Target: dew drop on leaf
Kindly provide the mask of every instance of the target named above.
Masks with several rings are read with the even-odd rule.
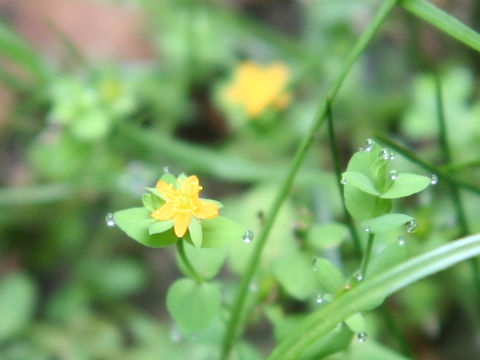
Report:
[[[406,223],[406,230],[408,233],[412,233],[413,232],[417,229],[418,225],[417,221],[414,219]]]
[[[316,303],[318,304],[322,304],[324,301],[324,299],[322,295],[320,293],[316,298]]]
[[[163,169],[163,173],[166,174],[170,174],[170,168],[168,166],[164,166]]]
[[[368,336],[366,332],[361,332],[357,334],[358,341],[361,343],[363,343],[367,341],[368,340]]]
[[[346,185],[347,184],[347,180],[345,176],[346,175],[342,175],[340,182],[342,185]]]
[[[438,182],[438,176],[434,174],[433,173],[430,177],[430,184],[432,185],[436,185]]]
[[[358,272],[356,273],[355,273],[354,277],[356,281],[360,282],[363,281],[364,277],[362,273]]]
[[[246,243],[251,243],[253,239],[254,236],[252,231],[251,230],[247,230],[244,234],[242,238],[242,240]]]
[[[312,263],[311,261],[313,271],[318,271],[317,263],[318,259],[319,258],[315,257],[312,259]]]
[[[114,227],[116,225],[113,214],[112,213],[108,213],[105,218],[105,222],[108,227]]]
[[[406,244],[406,240],[405,238],[400,236],[399,238],[398,236],[397,243],[400,246],[405,246]]]
[[[367,138],[365,142],[365,143],[364,147],[362,147],[358,150],[363,151],[370,152],[372,150],[374,142],[373,141],[371,138]]]
[[[368,233],[372,232],[371,231],[371,228],[368,226],[364,228],[364,231]]]
[[[384,160],[389,160],[390,158],[390,154],[388,150],[386,149],[382,149],[382,150],[379,155],[380,158]]]
[[[391,174],[389,175],[391,180],[395,181],[398,177],[398,175],[397,171],[393,170],[389,173]]]

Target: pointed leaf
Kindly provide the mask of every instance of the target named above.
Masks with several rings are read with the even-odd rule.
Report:
[[[419,192],[427,188],[430,184],[431,179],[428,177],[420,175],[408,173],[402,173],[398,174],[398,178],[395,180],[387,191],[381,195],[381,198],[386,199],[391,199],[405,197]]]
[[[168,220],[164,221],[156,221],[151,225],[150,225],[148,230],[150,235],[162,233],[172,228],[173,226],[173,220]]]
[[[386,214],[375,218],[369,219],[362,221],[362,228],[370,228],[371,232],[375,233],[375,234],[392,231],[399,227],[404,226],[408,222],[414,219],[413,217],[404,214],[394,213],[389,213],[391,214]]]
[[[114,212],[114,219],[117,226],[129,236],[144,245],[152,247],[165,247],[174,244],[178,239],[175,235],[172,230],[167,231],[160,234],[149,235],[149,227],[157,221],[150,217],[150,213],[146,208],[142,207],[140,208],[132,208]]]
[[[198,248],[202,246],[203,239],[202,228],[200,221],[201,220],[195,219],[197,218],[192,217],[189,226],[189,233],[192,243]]]
[[[380,195],[379,191],[375,187],[375,185],[371,179],[365,175],[359,172],[350,171],[343,173],[342,177],[344,177],[348,184],[353,186],[360,190],[369,194],[377,196]]]

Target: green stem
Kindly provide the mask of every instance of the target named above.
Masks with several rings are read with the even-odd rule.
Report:
[[[362,280],[365,279],[367,272],[369,263],[375,235],[374,233],[370,232],[368,237],[367,244],[362,260],[360,268],[360,275],[362,278]]]
[[[315,134],[323,123],[327,114],[327,110],[326,101],[322,101],[322,105],[320,107],[315,120],[310,130],[301,143],[297,151],[286,177],[283,182],[267,215],[264,228],[262,230],[251,255],[237,295],[233,306],[231,318],[230,318],[223,341],[220,358],[223,360],[227,359],[236,337],[242,312],[247,294],[250,282],[257,269],[263,249],[281,206],[289,193],[298,170],[305,157],[306,153],[313,141]],[[333,102],[347,74],[355,62],[363,52],[395,5],[397,0],[387,0],[382,5],[375,17],[354,46],[349,55],[338,77],[333,85],[327,97]]]
[[[185,252],[184,247],[184,239],[180,239],[176,242],[177,250],[181,260],[185,266],[190,275],[197,283],[201,283],[204,281],[202,277],[198,274],[188,259]]]
[[[362,251],[359,237],[354,225],[353,220],[345,205],[345,199],[343,189],[341,182],[341,164],[339,154],[338,147],[335,135],[331,105],[330,101],[327,98],[327,117],[328,133],[333,162],[335,171],[336,181],[340,196],[342,201],[343,213],[352,238],[356,253],[360,258]]]
[[[441,170],[447,172],[458,172],[471,169],[472,168],[479,167],[480,165],[480,159],[474,159],[476,160],[471,160],[463,162],[456,163],[450,164],[446,164],[440,167]]]
[[[401,145],[386,137],[380,134],[376,134],[373,139],[380,143],[381,143],[395,151],[419,166],[425,170],[437,175],[439,179],[444,180],[450,183],[456,184],[457,186],[474,193],[480,196],[480,189],[472,184],[456,178],[452,175],[438,167],[432,165],[424,161],[418,157],[411,151],[407,149]]]

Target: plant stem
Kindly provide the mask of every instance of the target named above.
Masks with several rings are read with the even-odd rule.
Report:
[[[337,142],[334,129],[332,112],[331,105],[329,99],[327,99],[327,117],[328,133],[330,145],[335,172],[336,182],[342,202],[343,211],[344,217],[347,223],[348,228],[351,235],[357,256],[362,256],[362,251],[360,242],[359,237],[354,225],[353,220],[346,207],[345,203],[345,199],[343,189],[341,182],[341,166]]]
[[[375,235],[374,233],[370,232],[368,237],[367,244],[362,260],[360,268],[360,274],[362,277],[362,281],[366,276],[366,275],[368,268],[369,263]]]
[[[204,281],[202,277],[198,274],[188,259],[185,252],[184,247],[184,239],[180,239],[176,242],[177,250],[181,260],[187,269],[187,270],[192,278],[198,283],[202,283]]]
[[[264,228],[262,230],[251,255],[237,295],[233,307],[231,317],[227,326],[221,349],[220,359],[225,360],[227,359],[238,331],[239,322],[247,294],[250,282],[257,269],[261,255],[271,229],[274,223],[281,206],[288,195],[296,175],[309,147],[312,143],[316,133],[325,120],[327,110],[326,101],[324,100],[319,108],[315,121],[310,130],[301,143],[297,151],[286,177],[283,182],[267,215]],[[355,62],[363,52],[395,5],[397,0],[387,0],[382,5],[374,18],[352,49],[338,77],[333,85],[327,97],[333,102],[347,74]]]
[[[422,160],[418,157],[411,151],[407,149],[401,145],[386,137],[380,134],[376,134],[373,138],[378,142],[383,144],[388,147],[389,147],[419,166],[425,170],[433,173],[437,175],[439,179],[444,180],[450,183],[456,184],[457,186],[474,193],[480,196],[480,189],[472,184],[456,178],[452,175],[443,170],[439,167],[434,166]]]

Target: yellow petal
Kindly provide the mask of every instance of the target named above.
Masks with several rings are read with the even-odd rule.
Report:
[[[187,212],[179,212],[175,215],[174,220],[174,231],[177,237],[183,237],[185,234],[190,223],[191,218],[191,214]]]
[[[170,200],[174,198],[176,194],[176,189],[172,186],[174,185],[169,184],[163,180],[159,180],[161,181],[158,181],[156,187],[157,189],[165,200]]]
[[[168,220],[174,217],[177,211],[173,204],[169,202],[167,202],[158,209],[151,214],[151,217],[157,220],[161,221]]]
[[[202,200],[200,200],[198,207],[193,213],[194,216],[200,219],[210,219],[215,217],[218,216],[219,212],[219,208],[217,204],[208,201]]]
[[[184,194],[192,197],[197,198],[200,191],[199,180],[196,176],[192,175],[194,176],[189,176],[182,185],[182,189],[181,189]]]

